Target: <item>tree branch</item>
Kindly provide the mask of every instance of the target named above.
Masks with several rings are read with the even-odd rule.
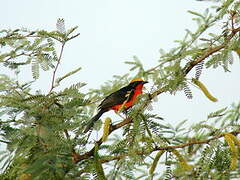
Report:
[[[187,143],[177,145],[167,146],[157,147],[152,150],[146,151],[141,151],[135,153],[138,155],[145,155],[154,152],[154,151],[165,150],[167,151],[175,149],[183,148],[194,145],[204,144],[208,144],[212,141],[223,137],[224,136],[224,132],[223,134],[210,138],[206,140],[199,141],[195,141]],[[106,163],[115,160],[119,160],[124,158],[128,156],[129,154],[126,153],[118,156],[114,156],[106,159],[102,159],[101,161],[102,163]],[[236,136],[237,135],[240,133],[240,131],[232,131],[230,133]]]
[[[188,74],[194,66],[201,62],[207,58],[211,55],[226,47],[228,42],[234,37],[237,32],[240,32],[240,26],[239,28],[233,29],[231,34],[227,37],[224,43],[224,44],[214,47],[216,48],[211,48],[211,47],[207,49],[203,52],[203,55],[198,58],[194,61],[192,61],[185,71],[186,74]]]
[[[186,68],[185,73],[186,75],[191,71],[193,67],[211,55],[226,47],[228,42],[235,36],[237,32],[240,32],[240,27],[235,29],[234,29],[230,35],[228,36],[223,44],[215,47],[216,48],[209,48],[204,51],[202,56],[201,56],[194,61],[190,63],[190,65]],[[196,144],[206,144],[213,140],[217,139],[222,137],[224,135],[220,135],[206,140],[196,142],[192,142],[173,146],[156,147],[152,152],[154,151],[161,150],[166,150],[180,148],[184,148],[184,147]],[[141,106],[136,113],[138,114],[142,112],[151,102],[152,99],[157,96],[166,91],[167,87],[163,87],[163,88],[157,90],[151,94],[149,94],[149,98],[145,100]],[[74,163],[77,163],[82,160],[87,159],[92,156],[94,155],[94,148],[95,150],[94,146],[91,150],[81,155],[77,153],[74,150],[72,153]],[[131,123],[133,119],[129,117],[115,125],[111,125],[109,130],[109,134],[110,134],[114,131],[122,127],[127,124]],[[96,145],[100,146],[103,142],[101,137],[96,143]],[[236,134],[240,133],[240,132],[236,131],[230,133],[235,134]],[[116,157],[111,160],[117,160],[121,157]],[[110,160],[106,160],[103,162],[107,162],[110,161]],[[158,68],[158,66],[157,66],[153,68],[154,69]],[[151,69],[150,69],[151,72],[153,70]]]

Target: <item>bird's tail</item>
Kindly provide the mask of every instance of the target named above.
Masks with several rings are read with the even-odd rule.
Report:
[[[84,131],[84,133],[86,133],[92,128],[94,124],[102,115],[102,114],[106,112],[108,110],[105,110],[101,109],[89,122],[86,127]]]

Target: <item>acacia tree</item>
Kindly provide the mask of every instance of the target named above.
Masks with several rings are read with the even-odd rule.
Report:
[[[239,155],[240,141],[237,137],[239,131],[240,103],[228,108],[221,109],[209,114],[209,118],[216,118],[215,123],[202,122],[189,128],[183,128],[183,121],[174,127],[170,126],[157,114],[153,114],[146,110],[156,97],[167,92],[173,93],[183,90],[188,98],[193,98],[189,84],[195,84],[212,102],[217,100],[207,89],[199,79],[203,68],[217,68],[222,67],[228,72],[228,66],[234,63],[232,53],[240,54],[240,43],[239,39],[240,25],[240,1],[226,0],[219,5],[201,14],[190,11],[199,26],[195,32],[187,31],[185,37],[178,41],[179,45],[168,52],[162,53],[160,58],[155,67],[146,70],[136,56],[132,62],[125,62],[130,65],[132,73],[149,81],[153,84],[152,90],[138,98],[137,104],[117,123],[111,123],[111,119],[107,118],[102,127],[100,122],[96,123],[94,133],[103,128],[103,135],[96,142],[90,137],[91,132],[84,133],[84,128],[92,116],[100,100],[110,93],[127,84],[133,77],[129,75],[115,76],[114,80],[106,82],[100,89],[90,90],[86,94],[81,89],[85,84],[81,82],[75,84],[62,90],[55,90],[60,86],[62,81],[80,70],[79,68],[61,77],[55,76],[61,62],[65,44],[79,35],[76,31],[77,26],[66,31],[63,20],[59,19],[56,31],[48,32],[43,30],[31,31],[23,29],[9,30],[1,30],[0,43],[1,47],[0,62],[3,67],[18,73],[23,71],[23,67],[31,68],[33,81],[29,82],[20,82],[6,74],[0,74],[1,143],[7,145],[6,150],[1,151],[1,162],[3,166],[0,179],[18,179],[22,180],[31,179],[131,179],[179,179],[223,179],[240,178]],[[33,92],[33,86],[40,75],[40,69],[52,72],[50,90],[46,93],[41,93],[41,89]],[[209,28],[218,26],[224,22],[221,33],[213,34]],[[195,76],[188,74],[196,69]],[[161,171],[155,169],[160,166]],[[170,132],[174,136],[169,136]]]

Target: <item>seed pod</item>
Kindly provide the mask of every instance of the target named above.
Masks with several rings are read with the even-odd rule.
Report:
[[[178,159],[180,164],[181,165],[183,169],[188,170],[192,170],[193,166],[188,164],[186,160],[184,158],[175,148],[172,152]]]
[[[230,135],[229,137],[229,133],[225,133],[224,136],[225,139],[227,143],[228,144],[231,151],[231,163],[229,168],[232,170],[236,169],[237,165],[238,155],[238,151],[235,145],[234,146],[234,142],[232,138],[231,137]]]
[[[212,102],[217,102],[218,101],[217,98],[216,98],[210,94],[210,93],[207,89],[205,85],[198,80],[193,78],[192,77],[192,82],[198,86],[209,100],[214,101]]]
[[[149,174],[152,175],[154,172],[156,168],[158,162],[160,158],[163,154],[165,151],[161,150],[159,151],[158,152],[155,157],[153,162],[149,170]]]
[[[111,118],[107,117],[109,118],[106,118],[104,123],[103,132],[102,140],[103,142],[106,141],[109,134],[109,130],[111,122]]]
[[[240,150],[240,141],[237,137],[230,133],[225,133],[223,134],[229,136],[232,140],[238,147]]]

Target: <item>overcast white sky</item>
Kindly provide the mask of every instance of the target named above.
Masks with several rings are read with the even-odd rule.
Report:
[[[83,81],[87,83],[86,88],[97,88],[107,80],[111,80],[113,75],[121,75],[129,72],[129,67],[122,62],[127,60],[131,60],[134,55],[138,56],[147,69],[157,64],[159,57],[158,49],[162,48],[167,50],[175,46],[174,40],[182,39],[186,28],[193,30],[196,28],[195,24],[191,19],[193,16],[186,11],[190,10],[202,12],[206,8],[213,4],[206,2],[201,2],[193,0],[148,0],[68,0],[20,0],[17,1],[10,0],[6,1],[2,1],[0,14],[1,20],[1,28],[13,28],[26,27],[31,30],[38,29],[55,30],[56,19],[60,17],[65,19],[66,27],[80,26],[78,30],[81,34],[77,39],[71,41],[66,47],[61,65],[58,74],[63,74],[72,70],[79,66],[84,68],[81,72],[70,79],[66,82],[65,86],[75,83],[79,81]],[[198,90],[193,88],[194,100],[188,100],[183,93],[178,93],[170,96],[166,93],[159,96],[159,102],[154,104],[155,111],[167,121],[172,124],[180,120],[187,119],[192,122],[196,122],[206,119],[208,113],[230,105],[233,101],[238,102],[239,100],[240,85],[239,80],[240,73],[239,68],[239,59],[236,59],[233,67],[231,67],[232,73],[224,73],[222,69],[216,70],[204,70],[201,80],[206,84],[209,89],[219,100],[216,104],[210,101]],[[39,80],[39,88],[49,89],[48,79],[44,76],[45,79]],[[107,116],[114,114],[109,112]]]

